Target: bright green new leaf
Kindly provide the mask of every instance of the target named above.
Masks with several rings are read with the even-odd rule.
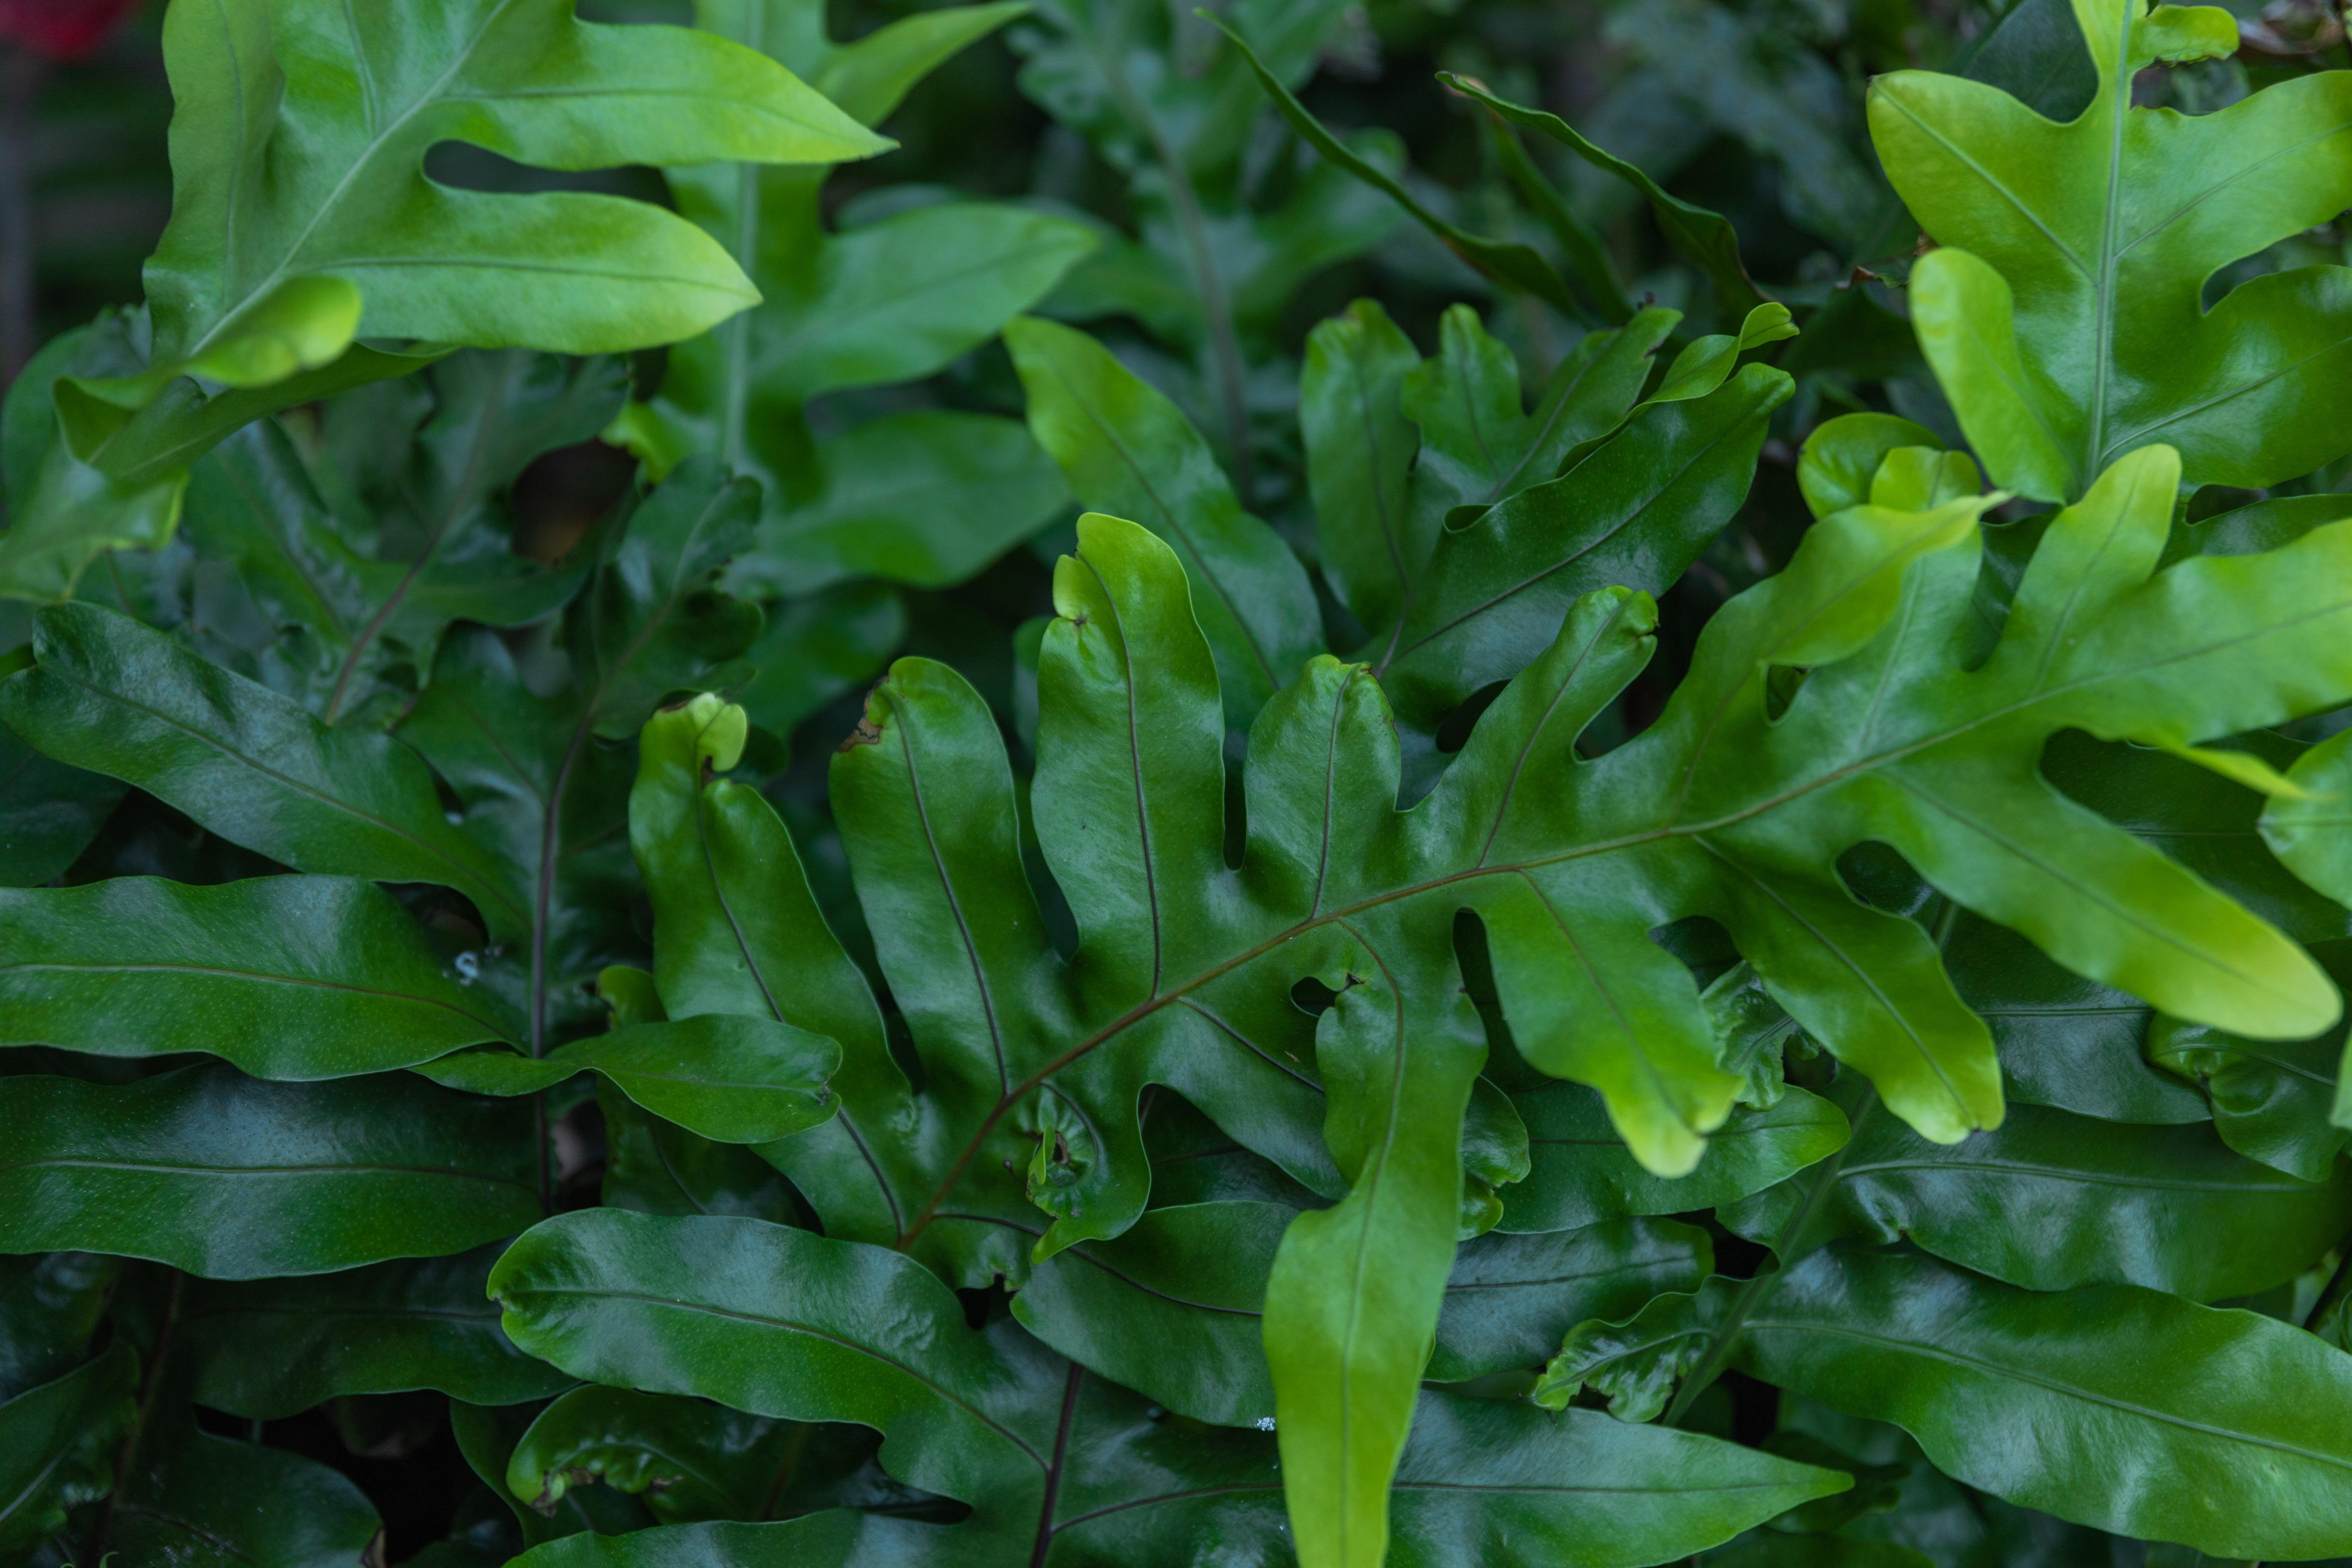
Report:
[[[1621,593],[1589,596],[1549,653],[1496,699],[1431,799],[1400,817],[1389,721],[1361,674],[1321,661],[1257,719],[1250,758],[1249,853],[1238,873],[1222,862],[1215,683],[1174,555],[1135,528],[1090,521],[1041,653],[1036,831],[1081,932],[1074,964],[1053,954],[1018,866],[997,731],[965,687],[916,661],[901,662],[835,767],[835,799],[882,961],[925,1062],[926,1092],[909,1096],[862,992],[787,871],[786,846],[754,799],[694,779],[735,759],[713,705],[647,752],[634,826],[656,897],[668,1011],[766,1011],[844,1041],[842,1137],[781,1158],[835,1233],[898,1240],[966,1278],[984,1256],[1014,1279],[1034,1208],[1055,1217],[1036,1253],[1126,1229],[1144,1197],[1129,1110],[1145,1083],[1171,1082],[1239,1139],[1321,1183],[1262,1095],[1240,1104],[1234,1069],[1304,1082],[1291,986],[1310,975],[1334,993],[1313,1047],[1347,1201],[1295,1221],[1275,1266],[1265,1322],[1295,1511],[1370,1546],[1444,1293],[1460,1209],[1460,1155],[1451,1126],[1482,1057],[1450,955],[1454,912],[1471,907],[1486,927],[1502,1009],[1530,1063],[1598,1086],[1635,1154],[1662,1175],[1690,1170],[1740,1083],[1716,1067],[1716,1033],[1688,972],[1645,936],[1650,927],[1701,912],[1720,920],[1805,1031],[1869,1075],[1902,1118],[1940,1143],[2000,1122],[2001,1096],[1989,1031],[1959,1002],[1919,926],[1859,904],[1828,868],[1860,841],[1890,841],[1957,899],[2015,924],[2063,962],[2247,1031],[2296,1036],[2334,1019],[2334,988],[2294,945],[2195,878],[2050,789],[2035,770],[2055,731],[2227,733],[2326,705],[2352,685],[2326,629],[2342,612],[2328,528],[2270,556],[2186,561],[2149,581],[2171,507],[2162,453],[2149,453],[2048,527],[1990,663],[1964,669],[1954,643],[1977,576],[1979,497],[1917,513],[1864,506],[1825,518],[1785,573],[1729,604],[1702,637],[1693,673],[1656,726],[1597,762],[1575,761],[1574,736],[1644,659],[1645,604]],[[1784,715],[1768,711],[1768,676],[1781,665],[1811,671]]]
[[[2131,106],[2132,80],[2148,64],[2228,56],[2238,45],[2237,22],[2221,7],[2147,6],[2147,0],[2074,0],[2073,11],[2097,76],[2097,93],[2078,119],[2056,124],[1997,88],[1952,76],[1904,70],[1874,78],[1868,97],[1872,136],[1896,192],[1938,246],[1915,267],[1909,295],[1923,349],[1994,482],[2044,500],[2074,499],[2125,454],[2157,442],[2179,450],[2183,483],[2269,486],[2343,454],[2347,444],[2335,387],[2352,354],[2352,271],[2305,267],[2245,280],[2207,308],[2203,293],[2217,270],[2333,216],[2352,200],[2344,153],[2352,79],[2324,71],[2277,84],[2206,115]]]

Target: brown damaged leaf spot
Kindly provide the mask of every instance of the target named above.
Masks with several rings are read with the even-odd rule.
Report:
[[[856,747],[878,744],[882,737],[882,728],[869,716],[861,716],[852,733],[836,747],[837,753],[845,753]]]

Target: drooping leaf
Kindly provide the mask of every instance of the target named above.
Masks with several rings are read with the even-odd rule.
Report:
[[[926,1500],[922,1493],[891,1481],[874,1461],[871,1434],[842,1424],[810,1425],[751,1415],[696,1399],[591,1385],[575,1388],[540,1411],[516,1446],[505,1479],[509,1494],[543,1511],[577,1489],[598,1485],[641,1496],[656,1519],[667,1525],[710,1520],[773,1521],[845,1506],[917,1512]]]
[[[2352,1441],[2336,1389],[2352,1390],[2352,1360],[2308,1333],[2255,1313],[2204,1308],[2135,1285],[2092,1286],[2055,1294],[2020,1291],[1922,1257],[1878,1256],[1826,1249],[1789,1270],[1736,1327],[1729,1362],[1745,1372],[1848,1413],[1903,1427],[1944,1472],[2011,1501],[2129,1536],[2180,1542],[2217,1557],[2294,1559],[2336,1550],[2352,1527]],[[1664,1296],[1625,1328],[1590,1323],[1572,1333],[1538,1397],[1549,1405],[1588,1383],[1617,1396],[1627,1416],[1655,1408],[1690,1347],[1722,1325],[1737,1282],[1716,1281],[1697,1296]]]
[[[117,782],[50,759],[0,724],[0,887],[34,887],[50,882],[66,871],[95,837],[123,793]]]
[[[1920,259],[1908,291],[1923,349],[1994,482],[2045,500],[2074,499],[2125,453],[2157,441],[2179,450],[2185,483],[2263,486],[2305,472],[2346,449],[2330,386],[2352,342],[2352,291],[2341,268],[2304,267],[2241,282],[2209,308],[2202,292],[2215,271],[2336,213],[2352,194],[2333,147],[2346,122],[2345,80],[2321,73],[2278,84],[2207,115],[2133,107],[2129,84],[2147,65],[2226,57],[2238,47],[2237,22],[2221,7],[2147,6],[2146,0],[2074,0],[2074,14],[2099,84],[2086,110],[2062,125],[1989,84],[1914,70],[1875,78],[1868,99],[1873,138],[1897,193],[1940,247]]]
[[[299,1279],[198,1282],[190,1287],[175,1330],[196,1368],[192,1396],[199,1404],[258,1420],[280,1419],[343,1396],[434,1388],[478,1406],[515,1404],[559,1394],[572,1380],[522,1354],[507,1338],[483,1287],[501,1248],[495,1243],[454,1256],[392,1261]]]
[[[69,1249],[156,1259],[204,1278],[234,1279],[326,1272],[384,1260],[458,1252],[523,1228],[541,1212],[530,1175],[527,1109],[454,1095],[404,1074],[306,1084],[269,1083],[216,1064],[184,1068],[117,1088],[46,1074],[0,1078],[0,1123],[7,1153],[0,1157],[0,1246],[12,1252]]]
[[[512,1038],[514,1026],[491,997],[470,988],[438,958],[396,899],[368,882],[328,876],[277,876],[210,886],[126,876],[77,887],[0,892],[0,1033],[9,1044],[46,1044],[102,1055],[133,1057],[209,1051],[255,1077],[295,1081],[352,1076],[411,1066],[468,1046]]]

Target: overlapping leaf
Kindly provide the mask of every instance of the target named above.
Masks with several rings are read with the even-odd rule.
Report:
[[[679,218],[648,204],[575,192],[492,194],[427,178],[425,152],[454,140],[534,166],[570,170],[704,163],[719,158],[801,164],[864,157],[887,146],[769,58],[687,28],[604,26],[577,21],[569,0],[441,0],[427,12],[348,13],[329,4],[236,0],[172,11],[164,42],[175,95],[173,216],[147,270],[153,337],[144,363],[79,373],[58,387],[60,438],[0,551],[0,586],[21,597],[67,591],[120,515],[138,516],[150,545],[169,534],[188,462],[257,415],[415,368],[416,358],[354,345],[356,337],[591,352],[645,347],[690,336],[754,302],[758,293],[721,246]],[[227,391],[209,400],[194,377]]]
[[[1360,670],[1319,659],[1257,718],[1250,753],[1247,855],[1224,864],[1215,677],[1174,554],[1135,528],[1088,519],[1042,653],[1036,832],[1081,934],[1075,960],[1053,951],[1017,857],[1012,796],[993,725],[961,681],[902,661],[834,766],[835,799],[882,961],[924,1064],[920,1094],[888,1057],[864,983],[827,939],[773,818],[749,790],[698,777],[735,760],[722,708],[698,706],[657,725],[632,818],[656,902],[659,986],[669,1012],[765,1011],[843,1040],[843,1117],[777,1155],[835,1234],[898,1244],[960,1278],[1023,1277],[1036,1209],[1053,1217],[1034,1255],[1122,1232],[1142,1209],[1146,1180],[1133,1109],[1145,1084],[1165,1082],[1310,1187],[1333,1186],[1297,1125],[1317,1108],[1349,1197],[1293,1222],[1273,1268],[1265,1325],[1295,1519],[1328,1550],[1371,1552],[1463,1215],[1483,1224],[1454,1131],[1484,1053],[1451,952],[1454,912],[1477,911],[1517,1051],[1538,1069],[1595,1085],[1635,1155],[1664,1175],[1690,1170],[1738,1092],[1692,977],[1646,931],[1701,913],[1725,925],[1775,999],[1930,1141],[1951,1145],[2003,1115],[1990,1034],[1960,1001],[1919,926],[1857,902],[1832,867],[1858,841],[1891,842],[1952,899],[2013,925],[2071,967],[2249,1035],[2301,1036],[2337,1015],[2335,988],[2294,943],[2184,870],[2057,793],[2036,771],[2046,739],[2063,727],[2186,745],[2336,702],[2352,685],[2331,631],[2351,609],[2331,563],[2352,544],[2326,528],[2270,556],[2188,560],[2153,577],[2171,514],[2173,458],[2161,448],[2131,458],[2045,530],[1989,661],[1963,663],[1983,497],[1943,501],[1895,462],[1870,504],[1825,517],[1786,572],[1727,606],[1703,637],[1693,673],[1653,729],[1594,762],[1576,758],[1575,735],[1643,662],[1647,601],[1618,591],[1588,596],[1550,650],[1496,699],[1429,800],[1397,813],[1398,753],[1379,693]],[[1308,1051],[1292,987],[1310,977],[1335,993]],[[1775,669],[1808,672],[1779,713]]]
[[[517,1243],[490,1280],[517,1340],[568,1370],[626,1386],[701,1394],[767,1416],[856,1421],[884,1432],[883,1465],[904,1481],[971,1504],[971,1517],[951,1527],[840,1510],[764,1528],[700,1526],[613,1538],[579,1536],[532,1557],[533,1563],[794,1561],[1057,1564],[1189,1562],[1205,1539],[1258,1557],[1283,1552],[1282,1485],[1272,1440],[1259,1433],[1199,1427],[1153,1416],[1138,1398],[1053,1355],[1007,1321],[974,1332],[938,1279],[889,1250],[743,1219],[654,1219],[602,1210],[553,1220]],[[1431,1394],[1401,1475],[1394,1563],[1483,1562],[1505,1542],[1536,1542],[1565,1562],[1602,1568],[1713,1543],[1783,1508],[1849,1485],[1845,1477],[1693,1436],[1628,1428],[1586,1412],[1556,1422],[1528,1407]]]
[[[709,453],[761,479],[766,495],[757,546],[735,578],[767,593],[803,593],[843,577],[870,574],[929,587],[962,580],[1044,522],[1065,500],[1051,467],[1015,425],[997,416],[942,409],[889,415],[819,440],[803,413],[809,402],[833,391],[917,381],[944,368],[1045,296],[1097,242],[1086,225],[1004,204],[929,203],[844,232],[829,233],[819,214],[823,171],[712,163],[670,174],[681,213],[728,251],[761,294],[748,312],[673,350],[657,395],[629,409],[615,431],[662,473],[688,453]],[[826,38],[823,6],[809,0],[702,0],[701,27],[783,63],[864,126],[878,125],[932,68],[1025,11],[1022,4],[969,5],[908,17],[845,46]]]

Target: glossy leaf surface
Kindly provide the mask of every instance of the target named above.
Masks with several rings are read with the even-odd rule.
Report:
[[[2074,13],[2099,86],[2080,117],[2057,124],[1993,86],[1930,72],[1893,72],[1872,85],[1871,133],[1897,193],[1940,248],[1921,258],[1911,296],[1922,345],[1995,482],[2047,501],[2075,498],[2126,452],[2159,441],[2179,450],[2186,482],[2265,486],[2312,468],[2344,450],[2327,387],[2347,350],[2352,298],[2343,268],[2302,267],[2246,281],[2207,309],[2201,292],[2214,272],[2344,206],[2345,80],[2324,75],[2281,84],[2206,115],[2132,107],[2129,82],[2148,64],[2225,57],[2238,47],[2236,22],[2221,7],[2147,6],[2144,0],[2074,0]]]
[[[404,1075],[310,1084],[271,1084],[215,1065],[181,1069],[119,1088],[42,1074],[0,1078],[0,1124],[8,1133],[0,1181],[0,1244],[14,1251],[74,1249],[157,1259],[205,1278],[235,1279],[325,1272],[388,1259],[456,1252],[521,1229],[539,1215],[528,1174],[525,1111],[456,1096]]]

